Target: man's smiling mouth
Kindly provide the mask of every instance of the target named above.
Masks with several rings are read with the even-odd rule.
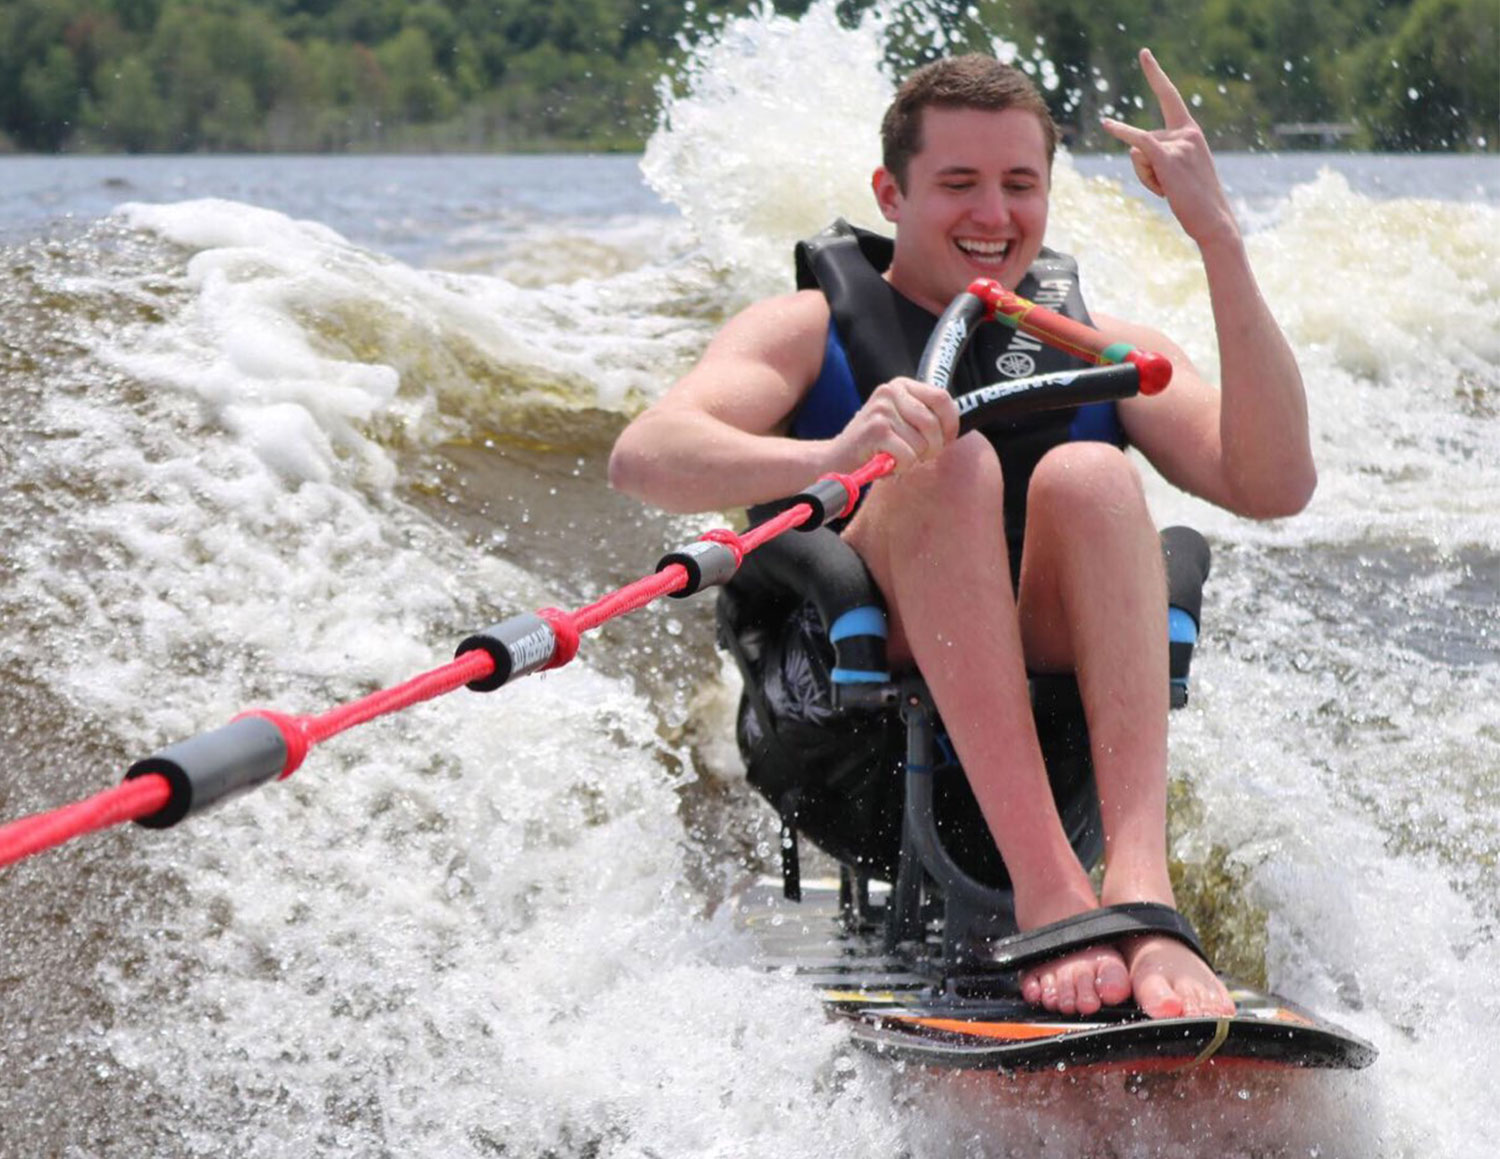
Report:
[[[955,245],[969,257],[985,263],[1002,263],[1008,255],[1012,245],[1011,241],[971,239],[956,239]]]

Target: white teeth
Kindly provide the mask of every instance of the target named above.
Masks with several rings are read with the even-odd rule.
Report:
[[[1007,254],[1010,247],[1011,242],[993,242],[965,239],[957,242],[958,247],[973,256],[984,257],[1003,257]]]

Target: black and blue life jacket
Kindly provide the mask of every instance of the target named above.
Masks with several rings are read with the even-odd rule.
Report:
[[[829,439],[841,431],[877,386],[895,377],[913,375],[937,317],[899,293],[881,275],[893,259],[893,241],[838,220],[814,237],[797,244],[795,255],[798,289],[821,289],[832,313],[820,375],[792,417],[788,434],[805,439]],[[1029,479],[1039,460],[1053,447],[1073,440],[1097,440],[1124,447],[1126,440],[1113,402],[1032,414],[986,433],[999,455],[1005,480],[1005,519],[1013,567],[1018,567]],[[1088,364],[1000,323],[987,323],[976,329],[949,388],[956,395],[1004,380],[1083,368]],[[1075,260],[1044,248],[1017,290],[1021,296],[1085,324],[1092,324],[1080,291]]]

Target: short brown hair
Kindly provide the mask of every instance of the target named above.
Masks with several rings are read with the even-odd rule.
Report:
[[[884,167],[892,173],[904,191],[909,160],[922,149],[922,112],[926,107],[973,108],[996,112],[1016,108],[1034,113],[1042,124],[1050,169],[1060,134],[1038,89],[1022,71],[983,54],[968,54],[935,61],[920,68],[904,81],[883,117],[881,129]]]

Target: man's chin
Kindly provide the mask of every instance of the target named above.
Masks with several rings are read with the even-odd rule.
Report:
[[[974,281],[982,279],[997,282],[1008,290],[1014,291],[1024,276],[1024,271],[1016,271],[1010,263],[1003,263],[994,267],[984,267],[977,263],[967,262],[965,266],[965,274],[962,289],[967,289]]]

